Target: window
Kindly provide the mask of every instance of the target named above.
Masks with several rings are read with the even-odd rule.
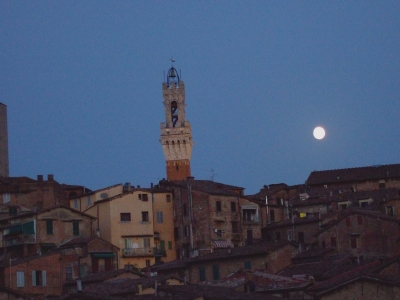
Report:
[[[132,240],[128,238],[129,239],[124,239],[124,248],[127,249],[131,249],[132,247]]]
[[[73,271],[72,267],[67,267],[65,268],[66,276],[66,280],[68,281],[72,281],[73,279]]]
[[[143,248],[149,248],[150,246],[150,238],[143,238]]]
[[[331,247],[336,247],[336,237],[331,237]]]
[[[74,221],[72,222],[73,226],[73,235],[75,236],[79,236],[79,223],[78,221]]]
[[[251,270],[252,268],[252,266],[251,261],[245,261],[244,264],[244,269]]]
[[[46,271],[42,270],[35,270],[37,271],[32,271],[32,286],[46,286]]]
[[[186,204],[183,204],[183,215],[186,216],[187,214],[187,208]]]
[[[74,208],[77,209],[78,209],[78,199],[74,199]]]
[[[163,212],[161,211],[157,211],[157,223],[163,223]]]
[[[91,199],[90,195],[88,196],[87,197],[87,205],[90,206],[91,204]]]
[[[222,238],[222,230],[216,230],[216,234],[217,238]]]
[[[9,216],[16,216],[17,214],[17,207],[9,207]]]
[[[131,214],[129,213],[120,213],[120,221],[123,222],[130,222],[131,220]]]
[[[346,209],[347,208],[347,204],[339,204],[339,210],[341,211]]]
[[[160,240],[160,250],[164,251],[165,249],[165,241],[164,240]]]
[[[292,230],[288,230],[287,233],[288,240],[291,241],[293,239]]]
[[[48,235],[52,235],[53,233],[53,220],[46,220],[46,232]]]
[[[138,195],[139,199],[139,200],[144,201],[148,201],[148,194],[140,194]]]
[[[385,187],[385,180],[380,180],[379,183],[379,187],[380,189],[384,189]]]
[[[147,211],[143,211],[142,214],[142,222],[149,222],[149,215]]]
[[[101,271],[105,271],[105,260],[104,258],[100,258],[99,260],[98,258],[98,270]]]
[[[275,221],[275,216],[274,211],[272,208],[270,211],[269,217],[270,215],[270,221],[273,222]]]
[[[323,249],[327,246],[326,245],[324,239],[323,241],[322,239],[321,246]]]
[[[146,260],[146,267],[149,267],[150,265],[150,260]]]
[[[253,223],[254,222],[258,222],[258,214],[257,207],[253,208],[249,208],[243,209],[243,221],[245,222],[249,222]]]
[[[304,232],[298,232],[298,242],[300,243],[304,243]]]
[[[350,226],[351,224],[351,222],[350,217],[347,217],[346,220],[346,226]]]
[[[386,208],[385,206],[385,211],[387,215],[389,215],[393,217],[395,216],[394,207],[395,206],[387,206]]]
[[[357,247],[357,237],[353,237],[355,236],[351,237],[351,247],[352,249],[356,249]]]
[[[185,231],[185,237],[188,237],[189,235],[189,226],[186,226],[184,227]]]
[[[174,238],[175,240],[179,239],[179,228],[178,227],[174,227]]]
[[[215,264],[213,266],[213,280],[219,280],[220,276],[219,275],[219,265]]]
[[[166,202],[171,202],[171,196],[172,195],[168,194],[166,196]]]
[[[231,212],[236,212],[236,203],[232,201],[231,204]]]
[[[171,250],[172,250],[173,246],[172,241],[168,241],[168,249]]]
[[[363,221],[362,216],[360,215],[358,215],[357,218],[358,225],[362,225]]]
[[[106,193],[101,193],[100,197],[102,198],[100,199],[104,199],[108,198],[108,194]]]
[[[232,223],[232,233],[238,233],[239,231],[238,221],[234,221],[230,222]]]
[[[199,281],[206,281],[206,271],[204,266],[200,266],[202,267],[199,267]]]
[[[18,271],[16,272],[17,280],[17,287],[23,287],[25,286],[24,277],[24,272],[22,271]]]
[[[221,212],[222,211],[221,202],[222,201],[216,201],[216,210],[217,212]]]
[[[9,203],[10,201],[10,194],[8,193],[4,193],[3,196],[3,203]]]

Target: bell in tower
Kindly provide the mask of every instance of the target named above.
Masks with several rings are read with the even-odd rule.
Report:
[[[186,120],[185,113],[185,95],[184,82],[180,80],[180,77],[176,69],[172,66],[168,71],[166,81],[162,83],[163,96],[164,100],[165,118],[165,122],[161,122],[161,136],[160,140],[163,150],[166,162],[166,168],[167,178],[170,180],[183,180],[190,176],[191,176],[190,164],[192,148],[193,144],[190,123]]]

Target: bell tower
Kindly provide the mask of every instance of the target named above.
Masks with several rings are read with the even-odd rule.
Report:
[[[180,80],[177,70],[173,66],[168,70],[166,81],[162,83],[163,96],[164,100],[165,118],[165,123],[161,122],[161,136],[160,140],[163,150],[166,162],[166,167],[167,179],[172,180],[183,180],[192,175],[191,174],[190,163],[193,143],[190,123],[186,121],[185,110],[185,91],[184,82]]]

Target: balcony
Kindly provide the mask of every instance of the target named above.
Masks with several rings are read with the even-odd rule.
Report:
[[[155,248],[154,249],[154,253],[155,257],[166,257],[166,253],[165,249]]]
[[[151,256],[150,257],[155,255],[155,248],[149,247],[145,248],[124,248],[123,251],[123,256],[126,257],[147,257]]]
[[[35,234],[11,234],[13,235],[8,235],[4,236],[3,241],[3,245],[6,246],[11,246],[25,244],[34,244],[36,243]]]

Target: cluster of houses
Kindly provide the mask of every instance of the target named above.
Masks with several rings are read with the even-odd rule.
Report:
[[[162,180],[145,188],[128,183],[115,185],[94,191],[83,186],[60,184],[50,175],[45,178],[39,174],[35,180],[27,177],[0,177],[0,299],[218,299],[394,299],[400,288],[400,263],[399,259],[400,227],[400,164],[385,165],[311,172],[305,184],[290,186],[283,183],[265,186],[255,195],[245,195],[244,188],[206,180],[199,180],[189,176],[183,180]]]

